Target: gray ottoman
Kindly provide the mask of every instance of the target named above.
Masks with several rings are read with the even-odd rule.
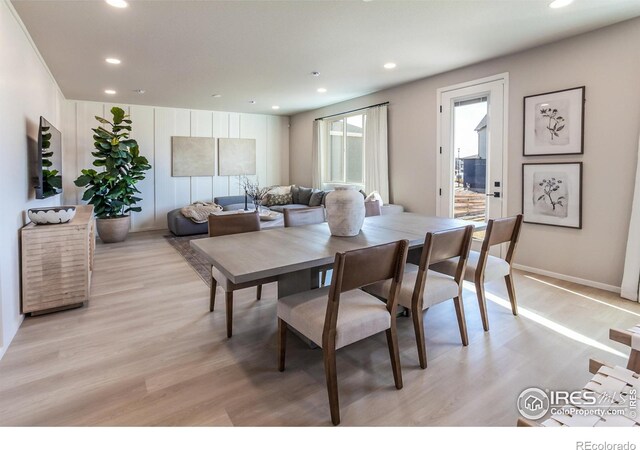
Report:
[[[190,219],[183,216],[180,209],[176,209],[167,213],[168,228],[175,236],[185,236],[199,234],[204,234],[208,233],[208,223],[203,223],[199,224],[194,222]]]

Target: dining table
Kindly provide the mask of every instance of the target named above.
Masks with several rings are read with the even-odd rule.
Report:
[[[416,213],[403,212],[395,214],[366,217],[361,231],[354,237],[344,237],[332,236],[327,223],[285,228],[275,228],[253,232],[198,239],[190,241],[191,248],[235,284],[276,277],[278,281],[277,294],[279,298],[319,287],[319,274],[321,270],[330,269],[337,253],[366,248],[405,239],[409,241],[409,262],[418,262],[427,232],[438,232],[473,224],[475,231],[485,230],[487,223],[450,218],[430,216]]]

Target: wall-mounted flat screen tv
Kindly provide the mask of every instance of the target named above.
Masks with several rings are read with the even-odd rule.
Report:
[[[36,198],[41,199],[54,196],[62,192],[62,139],[61,132],[55,128],[52,124],[42,117],[40,117],[40,122],[38,140],[37,173]]]

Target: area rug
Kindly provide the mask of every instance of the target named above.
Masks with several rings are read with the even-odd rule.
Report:
[[[209,234],[198,234],[200,235],[184,236],[165,235],[164,237],[167,241],[186,261],[189,265],[210,288],[211,284],[211,266],[205,259],[198,255],[195,251],[191,249],[190,240],[207,238]]]

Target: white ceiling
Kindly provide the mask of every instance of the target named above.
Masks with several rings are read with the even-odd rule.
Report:
[[[548,7],[549,0],[313,1],[129,1],[129,8],[113,8],[102,0],[60,1],[12,0],[13,4],[67,98],[74,99],[244,112],[290,114],[323,106],[431,75],[568,37],[640,15],[640,0],[577,0],[567,7],[555,10]],[[104,62],[107,57],[118,57],[123,63],[115,67]],[[395,70],[386,70],[381,66],[390,60],[398,64]],[[115,88],[117,95],[109,96],[102,91]],[[325,95],[315,92],[320,86],[328,89]],[[146,89],[145,95],[135,94],[134,89]],[[318,78],[309,75],[312,71],[322,72]],[[282,107],[276,112],[271,109],[272,104]],[[222,94],[221,98],[211,98],[214,93]]]

